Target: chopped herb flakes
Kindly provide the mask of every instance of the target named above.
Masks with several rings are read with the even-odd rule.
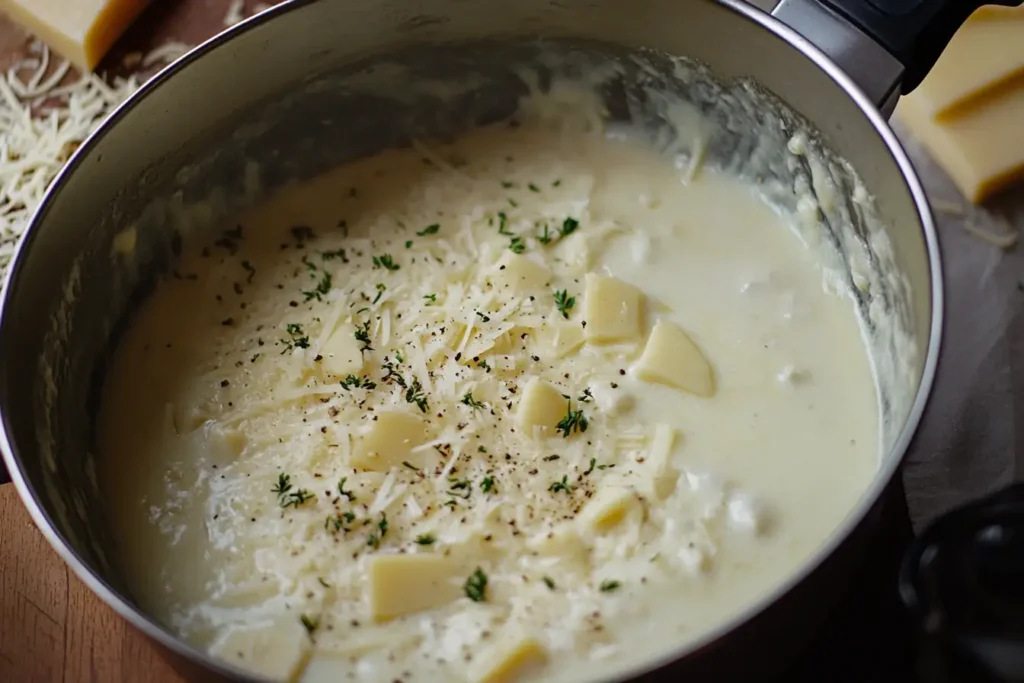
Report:
[[[382,283],[378,283],[376,286],[377,293],[375,297],[372,302],[372,304],[376,304],[380,299],[386,290],[386,286]]]
[[[552,578],[548,576],[544,576],[542,580],[545,584],[550,590],[555,590],[556,586],[555,582]]]
[[[376,387],[376,383],[364,376],[361,378],[355,375],[349,374],[341,383],[342,388],[349,390],[355,388],[362,388],[370,391]]]
[[[431,224],[422,230],[417,232],[416,235],[421,237],[426,236],[437,234],[440,228],[440,224]]]
[[[565,319],[568,319],[571,309],[575,306],[576,298],[568,296],[567,290],[556,290],[554,294],[554,300],[558,311],[562,314]]]
[[[427,301],[426,305],[430,305],[436,303],[437,295],[433,293],[425,295],[423,298]]]
[[[526,248],[526,244],[521,237],[516,236],[511,238],[509,248],[513,253],[520,254],[524,252]]]
[[[342,477],[339,482],[337,486],[338,491],[340,495],[345,497],[351,502],[355,502],[357,499],[355,494],[351,491],[345,489],[345,485],[347,481],[347,477]]]
[[[369,334],[370,321],[364,321],[360,327],[355,331],[354,335],[355,339],[363,345],[360,350],[361,352],[373,351]]]
[[[314,299],[318,301],[322,301],[322,297],[331,291],[332,285],[332,276],[329,272],[324,272],[316,287],[312,290],[303,290],[304,303]]]
[[[382,268],[391,271],[396,271],[400,269],[400,265],[394,263],[391,254],[383,254],[381,255],[372,257],[372,263],[375,268]]]
[[[618,590],[621,586],[621,582],[616,580],[608,579],[604,579],[600,584],[598,589],[602,592],[612,592]]]
[[[423,392],[422,387],[418,379],[413,379],[412,384],[407,388],[405,396],[406,401],[410,403],[414,403],[422,412],[426,413],[428,408],[428,400]]]
[[[495,480],[493,476],[485,476],[481,482],[481,490],[485,493],[489,493],[495,489]]]
[[[309,348],[309,337],[304,334],[302,326],[295,323],[288,323],[286,326],[286,332],[290,335],[290,339],[281,340],[285,347],[285,352],[292,350],[294,348],[300,348],[302,349]]]
[[[322,260],[327,261],[338,259],[342,260],[344,264],[349,262],[346,251],[345,249],[336,249],[338,250],[320,252]]]
[[[566,416],[556,425],[556,429],[561,433],[563,437],[568,438],[573,432],[577,432],[581,433],[586,431],[590,423],[583,413],[582,409],[572,410],[570,401]]]
[[[574,488],[574,486],[568,482],[568,478],[567,475],[563,475],[562,480],[554,482],[549,486],[549,491],[556,493],[560,492],[571,493]]]
[[[485,404],[474,399],[471,392],[467,392],[462,398],[461,403],[475,409],[473,410],[486,408]]]
[[[579,225],[578,221],[573,218],[569,217],[563,220],[563,224],[561,230],[561,234],[563,238],[575,232]]]
[[[436,537],[432,534],[423,534],[416,537],[415,542],[419,545],[424,546],[428,546],[433,545],[436,541]]]
[[[498,212],[499,226],[498,230],[499,234],[507,236],[511,236],[513,233],[507,229],[507,216],[505,212]]]
[[[464,585],[465,595],[474,602],[482,602],[486,600],[486,592],[488,581],[486,574],[478,567],[467,579]]]

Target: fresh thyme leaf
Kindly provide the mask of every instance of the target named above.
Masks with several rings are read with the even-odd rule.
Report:
[[[511,238],[509,248],[513,253],[520,254],[524,252],[526,248],[526,245],[522,238],[517,236]]]
[[[322,296],[328,294],[332,287],[332,275],[328,272],[324,272],[315,289],[311,290],[303,290],[304,303],[314,299],[318,301],[322,301]]]
[[[339,515],[335,515],[326,517],[324,526],[327,531],[335,534],[344,529],[344,525],[343,518]]]
[[[564,219],[561,231],[562,236],[565,237],[575,232],[579,225],[578,221],[573,218],[569,217]]]
[[[481,319],[481,321],[485,323],[490,322],[491,318],[488,316],[478,311],[476,311],[476,315]]]
[[[547,587],[551,590],[556,590],[556,585],[553,579],[548,576],[544,576],[543,581]]]
[[[363,345],[360,350],[361,352],[372,351],[371,340],[369,335],[370,321],[367,320],[363,322],[361,326],[355,331],[354,335],[355,339]]]
[[[431,224],[422,230],[417,232],[416,235],[422,237],[437,234],[440,228],[440,224]]]
[[[565,319],[568,319],[570,310],[575,306],[576,301],[575,297],[568,296],[567,290],[556,290],[554,294],[554,300],[558,311],[562,314]]]
[[[405,243],[405,247],[406,249],[410,249],[413,245],[413,240],[407,240]]]
[[[351,511],[346,511],[342,513],[342,516],[347,523],[352,523],[355,519],[355,513]]]
[[[379,548],[380,544],[380,539],[376,532],[371,532],[367,538],[367,545],[375,549]]]
[[[564,438],[567,438],[574,432],[584,433],[589,426],[589,422],[581,409],[573,411],[571,407],[570,401],[566,416],[556,425],[556,429],[560,432]]]
[[[437,299],[437,295],[433,293],[429,294],[428,294],[423,297],[428,302],[427,305],[429,305],[435,303]]]
[[[349,262],[346,251],[346,250],[342,248],[337,250],[320,252],[322,260],[327,261],[338,259],[342,260],[344,264]]]
[[[373,390],[377,384],[365,376],[361,378],[355,375],[349,374],[341,383],[341,387],[348,390],[354,388],[363,388],[367,390]]]
[[[485,360],[482,360],[477,362],[477,366],[487,372],[491,369],[489,365]]]
[[[280,473],[276,485],[270,490],[279,497],[283,497],[290,491],[292,487],[290,475],[285,473]]]
[[[481,602],[486,600],[486,592],[488,581],[487,576],[479,566],[475,571],[468,577],[464,585],[465,595],[474,602]]]
[[[485,476],[481,482],[481,490],[485,493],[489,493],[495,489],[495,480],[493,476]]]
[[[401,350],[396,350],[395,355],[396,361],[400,364],[404,362],[404,358],[402,353]]]
[[[509,204],[512,208],[516,208],[519,206],[518,202],[514,199],[510,197],[507,200]]]
[[[294,323],[288,323],[286,326],[286,332],[292,337],[281,341],[285,344],[285,352],[297,348],[309,348],[309,337],[303,333],[302,325]]]
[[[417,472],[422,472],[421,468],[420,468],[413,464],[407,461],[402,461],[402,465],[407,468]]]
[[[513,233],[507,229],[507,214],[504,212],[498,212],[499,223],[499,227],[498,231],[500,235],[511,236]]]
[[[416,536],[415,542],[420,545],[425,546],[433,545],[436,541],[436,537],[432,534],[424,534]]]
[[[428,401],[423,392],[422,387],[418,379],[413,379],[412,384],[407,388],[405,396],[406,401],[417,405],[423,413],[426,413],[428,408]]]
[[[307,489],[301,488],[281,496],[279,501],[281,508],[294,507],[298,507],[314,499],[316,495]]]
[[[604,579],[600,584],[598,589],[602,592],[611,592],[615,591],[621,587],[621,582],[611,579]]]
[[[306,269],[312,273],[318,270],[317,266],[308,260],[308,256],[304,254],[300,259],[303,264],[306,268]]]
[[[385,513],[381,511],[381,519],[378,523],[378,528],[380,532],[380,538],[384,538],[387,533],[389,528],[389,524]]]
[[[300,618],[301,623],[306,629],[309,635],[312,636],[319,627],[319,617],[313,617],[303,614]]]
[[[557,179],[552,182],[552,187],[559,187],[561,184],[561,180],[559,179]]]
[[[527,187],[531,191],[536,193],[540,193],[540,188],[536,185],[533,183],[529,183]]]
[[[543,225],[543,232],[536,239],[542,244],[547,244],[551,242],[554,236],[550,232],[549,227],[546,222]]]
[[[593,397],[590,389],[587,387],[577,399],[578,402],[585,403],[592,401]]]
[[[382,366],[386,373],[382,379],[382,382],[396,384],[403,388],[407,387],[406,381],[400,373],[395,370],[394,364],[389,361],[385,361]]]
[[[356,495],[351,491],[345,489],[345,485],[347,481],[347,477],[342,477],[339,481],[337,488],[340,495],[345,497],[351,502],[356,502]]]
[[[583,476],[586,476],[590,474],[594,471],[596,464],[596,458],[591,457],[589,462],[589,466],[587,470],[583,472]]]
[[[473,397],[471,392],[467,392],[462,398],[461,403],[470,407],[474,409],[483,409],[486,407],[484,403],[475,400]]]
[[[450,488],[454,490],[466,490],[470,489],[471,485],[470,480],[466,479],[450,479]]]
[[[394,263],[391,254],[383,254],[381,255],[372,257],[372,263],[375,268],[383,268],[389,271],[396,271],[400,269],[400,265]]]
[[[516,186],[514,183],[510,181],[501,181],[501,186],[505,189],[510,189]]]
[[[318,582],[325,588],[331,588],[331,584],[321,577],[318,577]]]
[[[254,278],[256,273],[256,269],[251,265],[249,261],[245,260],[241,261],[242,267],[247,273],[246,283],[251,283]]]
[[[372,304],[376,304],[380,299],[386,289],[386,285],[382,283],[378,283],[376,286],[377,293],[375,297],[372,302]]]
[[[570,494],[574,488],[568,481],[567,475],[563,475],[562,480],[554,482],[549,486],[549,491],[554,493],[563,492]]]

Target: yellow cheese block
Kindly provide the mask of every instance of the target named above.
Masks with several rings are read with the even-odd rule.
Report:
[[[931,116],[941,118],[952,117],[979,96],[1002,86],[1019,74],[1024,74],[1024,13],[1013,7],[1013,12],[1000,16],[998,20],[969,20],[956,34],[924,81],[909,97],[919,101],[922,108]]]
[[[150,0],[0,0],[0,11],[6,13],[17,23],[36,36],[81,69],[91,71],[146,6]]]
[[[1024,138],[1021,133],[1024,116],[1024,79],[1020,79],[1013,88],[1001,89],[997,96],[985,97],[950,120],[936,121],[918,98],[910,97],[902,99],[896,110],[896,117],[907,126],[912,135],[924,145],[935,160],[945,169],[965,197],[973,202],[978,203],[1024,176]]]

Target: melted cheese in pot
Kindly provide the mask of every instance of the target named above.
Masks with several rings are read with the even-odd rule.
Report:
[[[741,184],[706,171],[693,178],[634,139],[537,124],[483,129],[450,146],[419,144],[355,163],[293,188],[247,214],[212,241],[187,245],[176,272],[164,280],[124,335],[107,385],[99,429],[102,474],[126,575],[141,604],[180,634],[233,664],[283,680],[448,681],[583,680],[670,650],[728,619],[793,573],[848,514],[875,472],[878,452],[877,400],[872,373],[851,303],[827,287],[821,267],[774,212]]]

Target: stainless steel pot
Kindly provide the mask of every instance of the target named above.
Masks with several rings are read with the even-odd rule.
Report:
[[[245,677],[189,646],[137,608],[118,574],[91,463],[96,391],[120,324],[173,258],[181,238],[175,230],[192,197],[217,192],[217,205],[224,215],[252,196],[248,161],[263,163],[263,184],[271,187],[400,140],[402,125],[437,126],[437,111],[429,121],[403,117],[381,102],[361,98],[356,107],[336,76],[379,55],[421,50],[422,76],[435,67],[481,71],[497,45],[538,37],[573,40],[597,53],[643,48],[700,59],[722,80],[749,76],[767,87],[820,131],[823,140],[861,175],[888,230],[898,266],[910,283],[904,320],[916,343],[916,359],[905,368],[910,398],[892,414],[895,425],[877,476],[858,506],[817,554],[783,586],[710,635],[630,673],[633,677],[672,666],[692,679],[712,675],[718,681],[749,676],[754,665],[761,676],[783,663],[839,597],[881,503],[881,495],[896,472],[922,415],[935,372],[942,326],[942,275],[935,232],[922,187],[884,117],[900,94],[916,84],[960,22],[980,3],[954,0],[783,0],[771,17],[736,0],[557,0],[292,0],[209,41],[152,80],[83,145],[54,184],[35,217],[10,270],[0,312],[0,395],[5,465],[37,525],[78,576],[109,605],[158,644],[192,680]],[[490,109],[469,102],[448,124],[501,116],[517,85],[496,70]],[[114,236],[129,224],[137,225],[138,243],[130,263],[115,257]],[[216,215],[188,215],[192,224],[215,221]],[[330,122],[348,117],[351,124],[340,130]],[[745,122],[758,126],[757,110]]]

